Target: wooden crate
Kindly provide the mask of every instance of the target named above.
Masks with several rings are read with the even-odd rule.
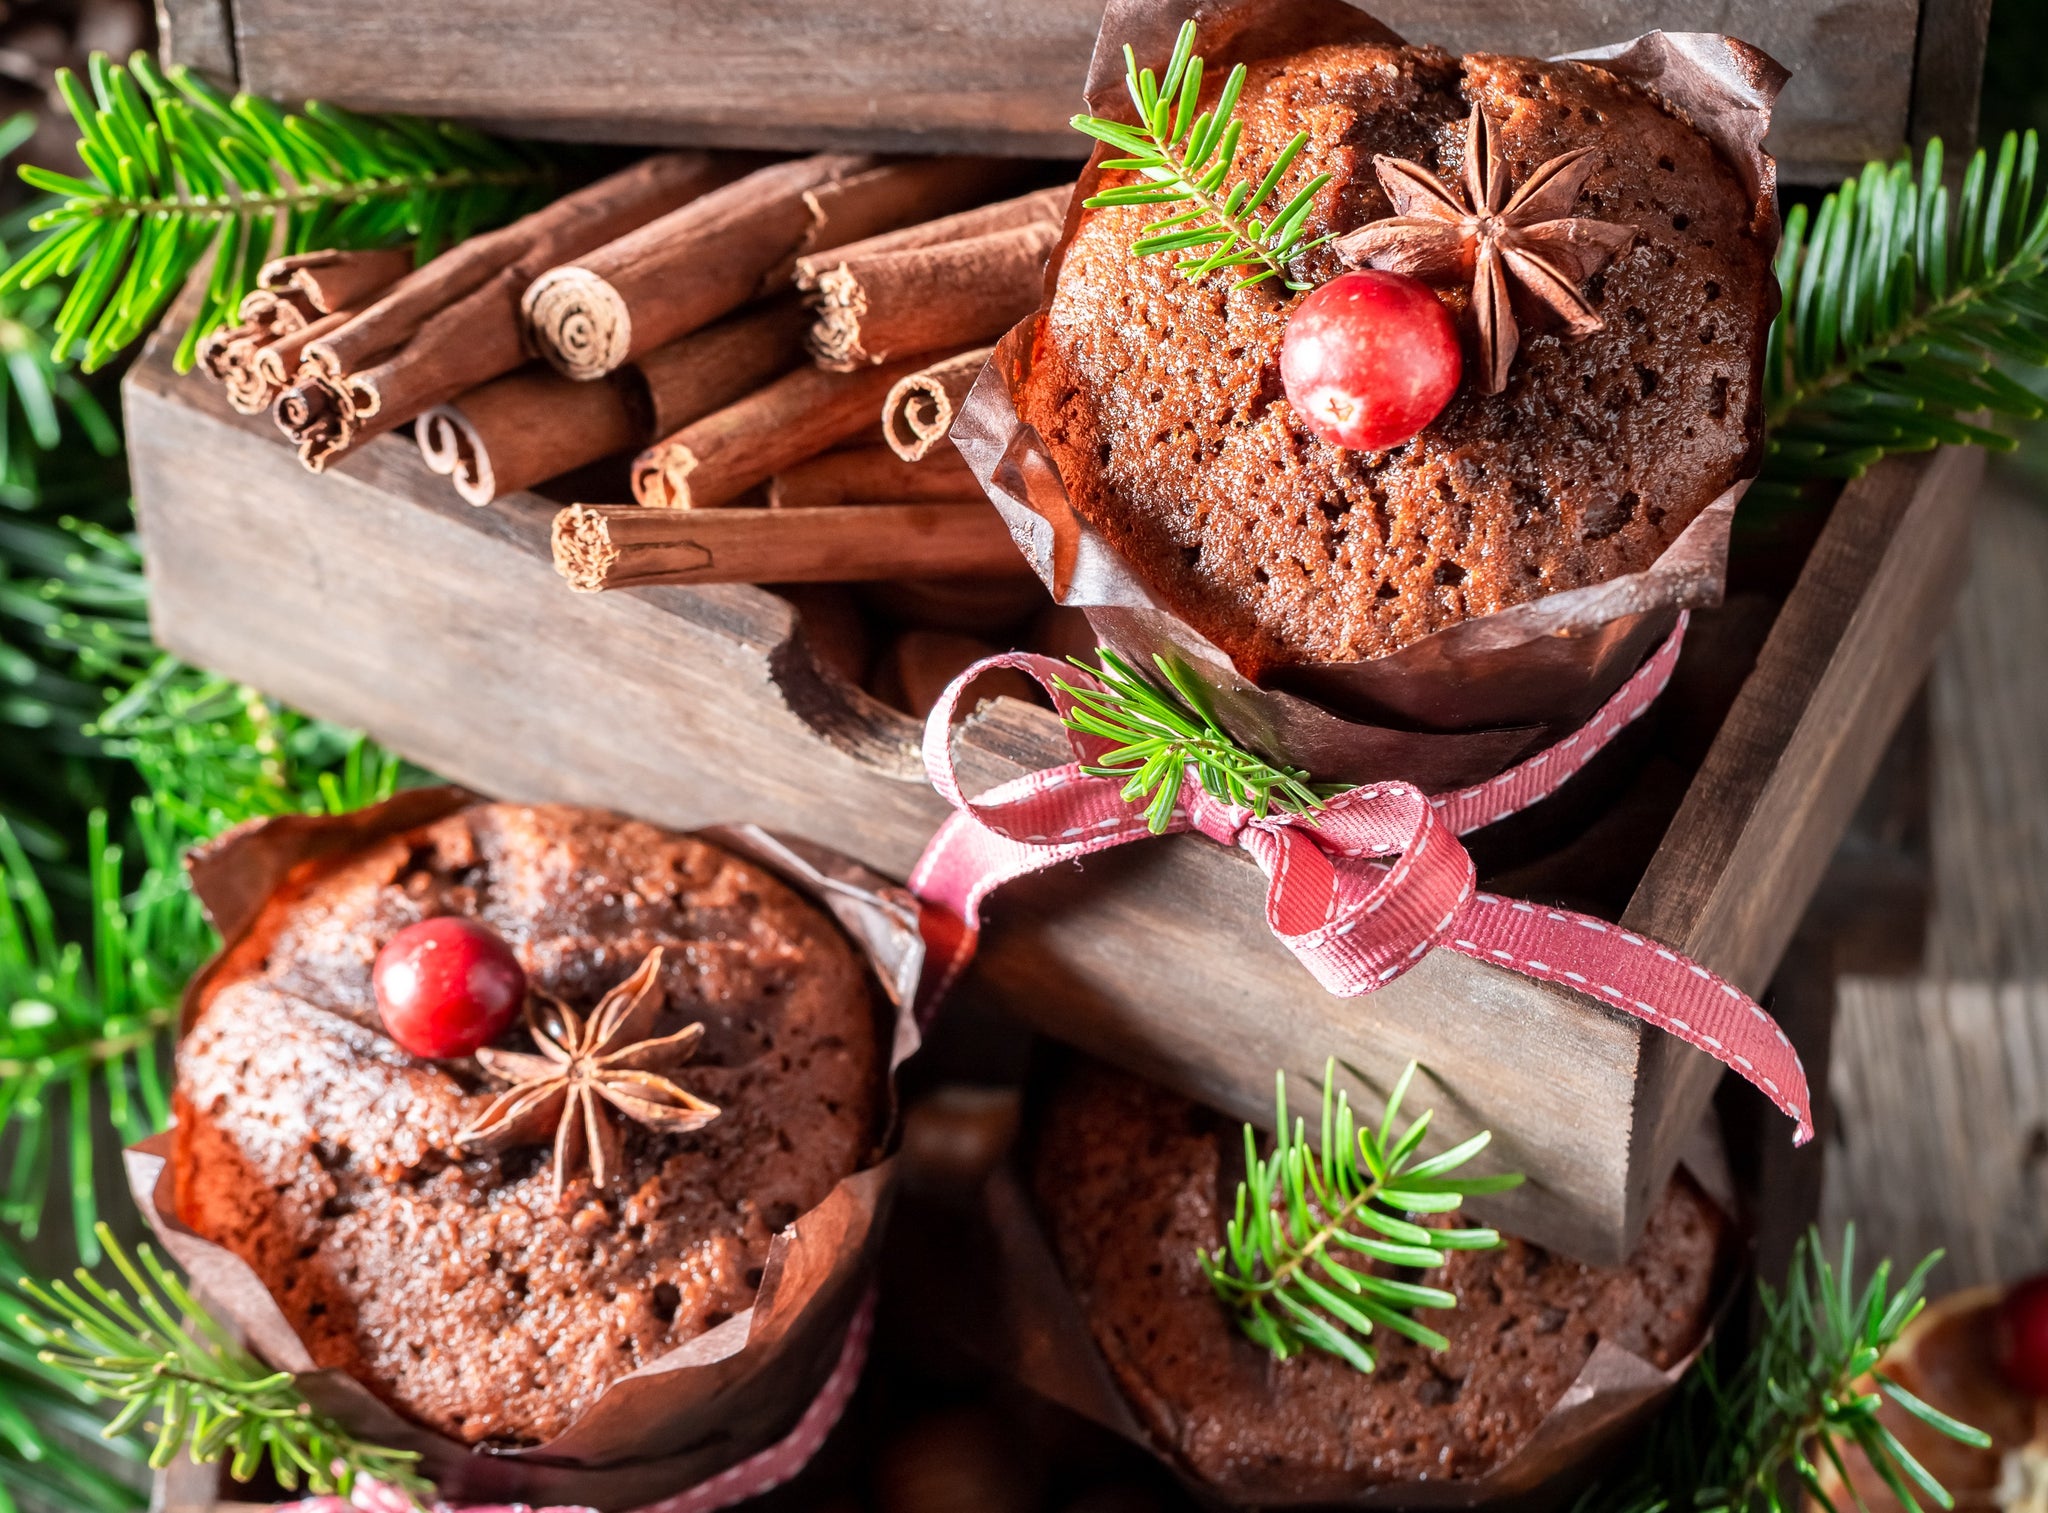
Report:
[[[786,148],[827,145],[1083,157],[1087,144],[1069,129],[1102,10],[1102,0],[747,0],[622,0],[602,8],[564,6],[544,0],[353,0],[348,6],[267,0],[159,0],[168,56],[254,91],[295,102],[312,95],[357,108],[454,115],[526,135],[656,143],[678,142]],[[1957,146],[1972,138],[1989,0],[1726,0],[1703,11],[1697,0],[1546,0],[1371,0],[1365,7],[1412,40],[1474,50],[1545,55],[1622,40],[1653,28],[1722,30],[1758,44],[1796,72],[1782,100],[1771,143],[1792,181],[1839,179],[1906,140],[1938,133]]]
[[[921,777],[917,723],[824,670],[787,601],[755,587],[660,588],[583,597],[566,591],[548,561],[549,502],[523,495],[479,511],[459,502],[400,436],[378,441],[336,475],[307,476],[266,418],[236,417],[203,381],[174,378],[161,340],[128,375],[124,399],[157,636],[168,649],[374,736],[446,777],[504,797],[608,805],[677,827],[746,819],[799,831],[901,877],[946,812]],[[1533,1179],[1488,1209],[1501,1224],[1592,1261],[1623,1255],[1719,1077],[1718,1063],[1599,1004],[1444,951],[1367,999],[1327,996],[1265,928],[1262,877],[1248,857],[1194,836],[1144,843],[1017,885],[999,897],[979,968],[965,987],[1039,1027],[1244,1118],[1267,1120],[1275,1068],[1306,1089],[1333,1053],[1383,1085],[1413,1056],[1439,1080],[1447,1134],[1492,1128],[1501,1158]],[[1977,455],[1946,452],[1881,466],[1842,496],[1627,909],[1625,923],[1671,943],[1754,993],[1762,991],[1893,728],[1922,677],[1961,574]],[[1001,699],[964,727],[962,773],[969,792],[1066,758],[1064,736],[1048,711]]]

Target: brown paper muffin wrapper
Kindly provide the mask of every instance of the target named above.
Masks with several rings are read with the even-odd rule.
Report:
[[[952,438],[1008,524],[1014,540],[1059,604],[1083,609],[1100,639],[1142,667],[1157,653],[1182,664],[1208,686],[1221,721],[1242,741],[1326,780],[1359,783],[1396,777],[1436,790],[1482,781],[1583,723],[1670,631],[1680,610],[1720,601],[1733,511],[1762,457],[1760,441],[1742,478],[1704,509],[1654,563],[1643,571],[1538,599],[1444,629],[1376,660],[1303,664],[1276,672],[1264,688],[1239,671],[1228,654],[1174,613],[1148,585],[1141,571],[1077,513],[1048,448],[1018,413],[1017,396],[1066,253],[1110,149],[1099,144],[1083,171],[1047,269],[1045,303],[1000,340],[951,429]],[[1592,62],[1657,94],[1711,140],[1748,189],[1766,253],[1775,251],[1780,231],[1774,162],[1761,146],[1786,70],[1751,45],[1718,34],[1653,32],[1616,46],[1566,56]],[[1183,20],[1201,21],[1200,47],[1212,70],[1329,43],[1401,43],[1391,29],[1339,0],[1110,0],[1085,89],[1091,112],[1130,121],[1123,50],[1128,43],[1141,61],[1163,62]]]
[[[996,1168],[983,1190],[983,1215],[989,1241],[989,1291],[975,1314],[982,1324],[970,1346],[1027,1387],[1142,1447],[1173,1469],[1199,1498],[1212,1505],[1233,1506],[1232,1498],[1196,1476],[1139,1421],[1097,1347],[1081,1304],[1064,1276],[1042,1222],[1018,1176],[1008,1166]],[[1508,1508],[1527,1513],[1564,1506],[1592,1478],[1605,1455],[1658,1411],[1712,1338],[1712,1322],[1697,1346],[1667,1370],[1604,1338],[1534,1432],[1505,1462],[1479,1478],[1430,1482],[1402,1482],[1363,1487],[1344,1501],[1260,1497],[1257,1506],[1389,1510]],[[1741,1208],[1712,1116],[1697,1129],[1681,1161],[1706,1195],[1733,1218]],[[1717,1322],[1726,1312],[1743,1268],[1733,1266],[1709,1317]]]
[[[448,1500],[634,1508],[698,1483],[782,1438],[810,1404],[838,1360],[847,1325],[868,1291],[896,1173],[893,1154],[850,1176],[773,1239],[754,1306],[617,1381],[562,1436],[536,1447],[506,1450],[471,1447],[405,1419],[344,1372],[321,1369],[255,1272],[235,1254],[180,1223],[169,1131],[126,1152],[130,1186],[149,1224],[212,1312],[271,1366],[292,1372],[308,1400],[368,1441],[422,1454],[421,1470]],[[192,854],[193,883],[225,943],[185,991],[184,1025],[188,1025],[214,983],[262,945],[253,934],[265,904],[277,891],[382,838],[432,822],[482,800],[456,788],[412,790],[369,809],[338,816],[289,816],[242,825]],[[892,1140],[896,1121],[895,1072],[920,1043],[912,1005],[924,953],[915,901],[892,884],[828,849],[745,825],[696,831],[701,838],[765,867],[833,916],[873,968],[890,1024],[886,1128]]]

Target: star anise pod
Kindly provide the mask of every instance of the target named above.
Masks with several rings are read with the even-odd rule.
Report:
[[[688,1061],[705,1032],[701,1022],[659,1039],[646,1038],[665,1002],[658,980],[662,951],[655,947],[629,978],[605,995],[587,1021],[563,1003],[536,993],[527,1000],[526,1022],[540,1055],[484,1048],[476,1053],[486,1070],[509,1085],[457,1139],[463,1146],[494,1152],[554,1140],[554,1191],[558,1200],[579,1167],[586,1165],[598,1187],[609,1185],[623,1170],[622,1135],[615,1118],[619,1114],[666,1133],[682,1135],[716,1119],[720,1110],[660,1075]]]
[[[1404,273],[1435,284],[1471,281],[1484,393],[1501,392],[1520,340],[1511,302],[1510,278],[1561,320],[1568,336],[1582,336],[1600,328],[1602,321],[1579,288],[1633,241],[1634,228],[1568,214],[1599,159],[1595,149],[1581,148],[1544,161],[1511,196],[1507,170],[1494,127],[1475,104],[1467,123],[1461,192],[1413,161],[1380,155],[1373,160],[1376,173],[1397,214],[1339,238],[1332,245],[1352,263]]]

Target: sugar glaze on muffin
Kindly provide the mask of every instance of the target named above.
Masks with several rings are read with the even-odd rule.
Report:
[[[269,906],[244,966],[215,985],[177,1054],[175,1166],[182,1220],[254,1268],[320,1365],[345,1371],[406,1415],[465,1442],[536,1443],[558,1436],[616,1380],[752,1305],[773,1235],[870,1159],[878,1131],[879,1058],[872,993],[852,948],[824,916],[764,870],[702,842],[588,810],[483,805],[378,844]],[[480,917],[512,945],[534,986],[584,1011],[661,946],[665,1032],[701,1020],[706,1037],[679,1079],[722,1111],[706,1128],[678,1138],[628,1130],[625,1181],[603,1192],[582,1177],[556,1205],[546,1146],[485,1158],[464,1154],[455,1139],[497,1090],[470,1063],[418,1061],[381,1033],[369,975],[381,944],[417,918],[450,913]]]
[[[1129,559],[1168,604],[1254,674],[1296,663],[1376,658],[1466,619],[1647,567],[1702,509],[1744,473],[1761,437],[1760,375],[1771,284],[1764,228],[1740,180],[1707,139],[1652,94],[1593,65],[1369,45],[1334,45],[1252,65],[1243,97],[1239,176],[1257,177],[1297,130],[1311,138],[1273,197],[1280,204],[1319,170],[1335,174],[1308,220],[1307,239],[1348,232],[1393,213],[1371,167],[1376,153],[1413,160],[1452,181],[1462,167],[1464,124],[1476,104],[1496,130],[1513,184],[1548,159],[1588,146],[1600,154],[1573,213],[1631,227],[1634,242],[1586,288],[1603,329],[1570,341],[1518,303],[1521,346],[1501,395],[1483,394],[1468,345],[1466,380],[1444,411],[1410,442],[1373,454],[1316,440],[1288,409],[1277,360],[1290,297],[1276,282],[1234,292],[1227,276],[1186,279],[1169,256],[1130,253],[1152,211],[1118,206],[1084,213],[1032,353],[1019,407],[1050,448],[1077,509]],[[1318,283],[1344,270],[1328,246],[1309,251],[1296,271]],[[1462,318],[1469,293],[1450,287],[1441,297]]]

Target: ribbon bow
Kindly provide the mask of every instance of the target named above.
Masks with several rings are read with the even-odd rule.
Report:
[[[1476,891],[1473,863],[1457,837],[1505,818],[1556,790],[1655,700],[1676,665],[1686,623],[1683,615],[1670,637],[1581,730],[1484,783],[1435,797],[1406,782],[1381,782],[1344,791],[1312,815],[1274,812],[1263,816],[1208,794],[1191,769],[1164,833],[1193,831],[1248,852],[1267,877],[1266,916],[1271,929],[1329,992],[1346,998],[1370,992],[1409,969],[1434,947],[1451,950],[1592,996],[1705,1050],[1752,1082],[1796,1123],[1795,1143],[1812,1138],[1806,1075],[1789,1040],[1762,1007],[1730,983],[1658,942],[1587,915]],[[1120,780],[1088,775],[1109,744],[1070,730],[1077,761],[1025,775],[970,801],[959,788],[951,751],[951,722],[963,691],[981,673],[1000,667],[1020,668],[1043,685],[1064,717],[1075,704],[1055,680],[1089,681],[1086,673],[1036,654],[1012,652],[981,660],[954,680],[928,717],[922,755],[932,786],[955,810],[931,840],[909,880],[912,892],[963,920],[968,930],[951,970],[965,966],[987,894],[1010,880],[1153,834],[1141,809],[1122,797]]]

